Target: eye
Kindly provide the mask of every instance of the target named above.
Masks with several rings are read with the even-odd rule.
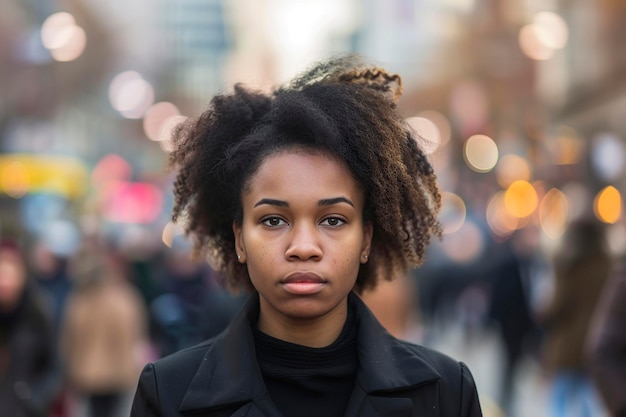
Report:
[[[333,227],[337,227],[342,225],[346,223],[347,222],[343,219],[339,217],[328,217],[323,220],[321,224]]]
[[[262,219],[261,218],[261,223],[266,226],[271,227],[276,227],[281,226],[287,224],[284,220],[279,217],[273,216],[269,216],[271,217],[266,217]]]

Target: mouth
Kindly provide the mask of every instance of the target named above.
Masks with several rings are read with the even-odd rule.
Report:
[[[280,284],[287,293],[294,295],[311,295],[319,293],[326,286],[328,282],[317,274],[305,272],[300,272],[296,273],[292,273],[280,282]]]

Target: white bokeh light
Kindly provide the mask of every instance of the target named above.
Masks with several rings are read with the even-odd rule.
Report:
[[[114,77],[109,87],[109,96],[110,102],[113,108],[121,113],[124,117],[133,119],[142,117],[154,101],[154,91],[151,85],[136,71],[125,71]]]

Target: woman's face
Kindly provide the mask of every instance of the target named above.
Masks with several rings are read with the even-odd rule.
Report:
[[[363,220],[364,195],[346,165],[331,157],[308,151],[286,151],[269,156],[262,164],[242,194],[243,218],[241,225],[234,225],[237,252],[242,263],[246,263],[252,283],[259,293],[261,306],[261,320],[273,322],[285,320],[296,323],[333,317],[343,321],[347,308],[346,297],[354,287],[361,262],[367,262],[372,234],[372,226]]]
[[[0,309],[6,310],[14,308],[21,296],[25,286],[26,278],[24,268],[18,255],[11,252],[0,251]]]

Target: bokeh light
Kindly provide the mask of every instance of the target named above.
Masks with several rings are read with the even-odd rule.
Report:
[[[49,50],[54,60],[61,62],[68,62],[77,59],[85,51],[87,40],[84,29],[77,25],[74,18],[71,14],[64,12],[51,14],[44,22],[41,28],[41,39],[44,46]]]
[[[508,210],[505,208],[504,201],[505,191],[499,191],[493,195],[490,199],[486,209],[486,219],[489,227],[494,234],[501,237],[505,237],[517,230],[520,225],[520,219],[510,214]]]
[[[50,51],[52,56],[56,61],[65,62],[73,61],[82,55],[86,47],[87,41],[85,31],[80,27],[74,26],[71,31],[71,36],[63,46]]]
[[[594,213],[599,220],[605,223],[613,224],[620,218],[622,209],[622,199],[618,190],[613,186],[607,186],[597,194],[594,200]]]
[[[537,208],[538,204],[538,196],[534,186],[527,181],[521,180],[517,180],[510,185],[505,192],[504,199],[504,206],[511,215],[518,218],[522,218],[530,216]]]
[[[41,27],[41,40],[44,47],[50,50],[60,48],[67,44],[72,35],[72,30],[76,25],[74,17],[70,14],[65,12],[59,12],[51,15],[44,21]]]
[[[178,108],[173,103],[167,102],[159,102],[151,106],[146,112],[143,121],[143,126],[145,134],[150,140],[157,141],[167,139],[161,134],[161,130],[165,122],[171,117],[180,115]]]
[[[437,125],[429,119],[424,117],[411,117],[405,120],[414,132],[414,138],[420,147],[426,155],[434,153],[439,147],[441,143],[441,133]]]
[[[164,198],[163,191],[158,188],[154,185],[149,183],[118,181],[116,182],[107,184],[102,190],[101,201],[104,216],[108,221],[112,222],[138,224],[144,224],[154,222],[158,217],[161,212]]]
[[[167,118],[162,124],[159,131],[159,144],[165,152],[171,152],[173,149],[173,144],[171,140],[172,134],[174,130],[179,124],[183,123],[187,120],[186,116],[179,115],[175,115]]]
[[[542,61],[550,59],[554,54],[554,49],[546,45],[542,40],[545,36],[542,32],[542,28],[535,24],[527,24],[520,29],[518,38],[520,47],[524,54],[530,58],[537,61]]]
[[[109,86],[109,97],[111,106],[125,117],[131,119],[141,118],[154,102],[154,92],[152,87],[137,71],[124,71],[115,76]]]
[[[599,177],[607,181],[617,180],[621,176],[624,171],[626,149],[621,139],[612,133],[603,132],[598,134],[592,139],[591,165]]]
[[[441,192],[442,200],[442,206],[439,218],[442,225],[444,234],[451,234],[457,232],[464,224],[466,217],[467,211],[465,203],[461,197],[456,194],[449,192]]]
[[[477,172],[483,173],[491,171],[494,168],[498,161],[498,148],[495,142],[488,136],[481,134],[471,136],[465,143],[463,151],[464,158],[469,168]]]
[[[539,41],[548,48],[555,49],[560,49],[564,48],[568,40],[569,32],[566,24],[562,17],[553,12],[545,11],[534,14],[533,22],[535,27],[535,31]]]
[[[28,191],[30,187],[30,176],[26,167],[22,162],[16,161],[12,161],[5,165],[0,172],[0,191],[5,193],[9,196],[15,198],[19,198],[25,195]]]
[[[441,113],[437,111],[431,110],[427,110],[418,113],[417,116],[425,118],[433,122],[437,127],[439,131],[440,139],[440,147],[446,145],[449,141],[451,137],[451,128],[450,123],[447,117]]]
[[[550,59],[554,54],[555,50],[564,48],[568,41],[569,33],[566,23],[558,14],[552,12],[544,11],[535,14],[533,18],[533,22],[522,27],[519,32],[518,39],[521,50],[530,58],[534,60],[541,61]]]
[[[104,186],[106,183],[116,181],[129,181],[132,176],[132,167],[122,156],[115,154],[109,154],[100,159],[93,168],[91,177],[92,185],[96,188]]]
[[[439,112],[431,110],[427,110],[419,113],[414,117],[407,118],[406,121],[409,125],[416,133],[415,139],[426,154],[429,155],[434,153],[449,142],[451,135],[451,129],[449,121],[444,115]]]
[[[539,208],[539,220],[542,231],[547,236],[552,239],[557,239],[564,233],[567,225],[568,217],[568,203],[567,198],[563,192],[556,188],[551,188],[544,196],[541,201]]]

